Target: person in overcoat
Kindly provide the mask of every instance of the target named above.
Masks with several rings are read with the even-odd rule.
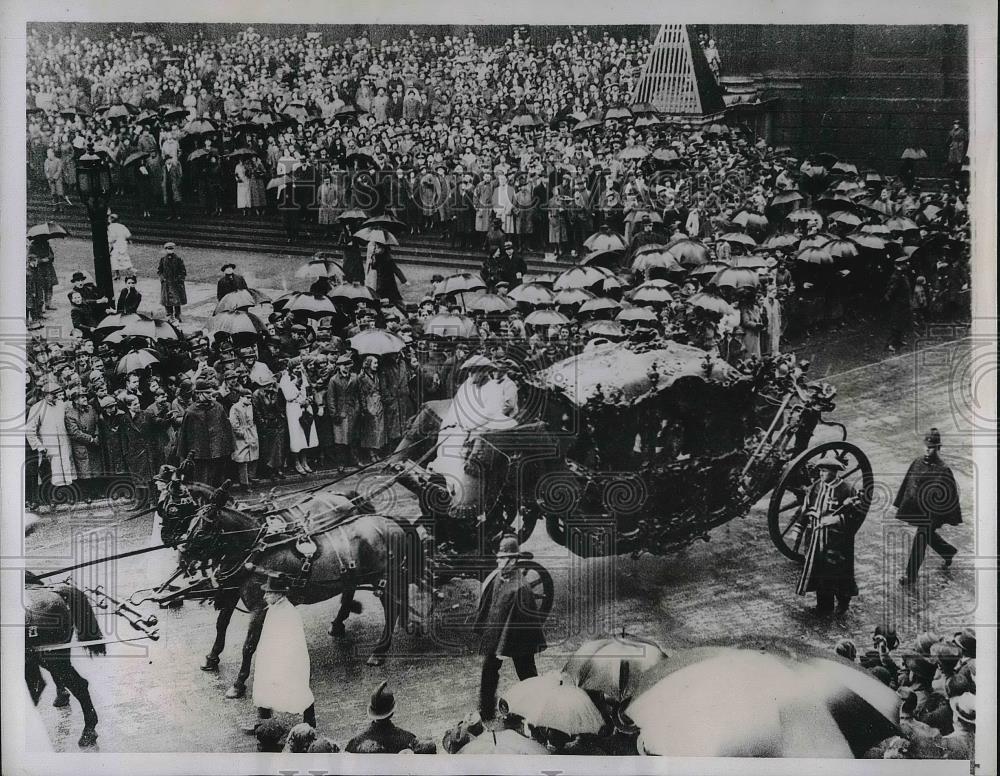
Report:
[[[847,612],[851,598],[859,594],[854,572],[854,537],[864,521],[865,513],[857,507],[857,497],[850,485],[838,479],[844,468],[834,457],[825,457],[816,463],[820,475],[808,491],[798,519],[792,529],[797,535],[811,526],[811,536],[805,555],[805,562],[796,591],[799,596],[816,591],[817,603],[814,611],[818,616],[833,613],[835,601],[838,615]]]
[[[179,459],[183,461],[191,454],[194,464],[194,480],[212,487],[218,487],[227,468],[227,464],[234,447],[233,431],[226,412],[215,398],[212,383],[200,378],[195,385],[195,402],[187,408],[177,433],[177,451]]]
[[[507,534],[501,540],[497,557],[497,568],[484,581],[478,601],[474,632],[480,636],[479,654],[484,658],[482,667],[479,702],[481,719],[488,720],[495,718],[496,696],[503,656],[512,658],[519,681],[536,676],[535,655],[546,648],[543,626],[544,620],[538,610],[535,597],[525,578],[518,561],[523,558],[516,537]]]
[[[346,753],[364,753],[397,754],[405,750],[413,751],[418,744],[417,736],[411,732],[396,726],[392,720],[395,709],[394,694],[387,688],[388,682],[383,680],[371,697],[367,715],[371,721],[368,727],[349,741],[345,747]]]
[[[248,288],[245,278],[240,274],[236,272],[236,265],[232,263],[227,263],[221,266],[222,274],[217,282],[217,300],[221,300],[225,296],[230,293],[240,290],[247,290]]]
[[[344,354],[337,359],[335,371],[328,381],[325,398],[326,408],[331,424],[338,470],[343,471],[346,466],[357,466],[359,459],[357,446],[358,442],[358,434],[361,422],[361,401],[358,376],[352,372],[353,361],[350,355]]]
[[[378,357],[369,354],[365,359],[357,381],[361,412],[358,446],[363,450],[363,456],[368,463],[375,458],[387,443],[382,386],[382,377],[379,373]]]
[[[284,479],[283,468],[288,445],[284,403],[271,370],[262,363],[258,363],[251,369],[250,380],[255,387],[252,396],[255,423],[257,427],[259,450],[259,454],[256,472],[258,478]]]
[[[258,434],[253,413],[252,398],[250,392],[242,388],[236,389],[238,398],[229,411],[229,419],[234,433],[234,449],[231,455],[233,461],[237,463],[239,482],[244,487],[249,486],[250,482],[249,472],[251,466],[256,464],[259,456],[259,447]]]
[[[105,394],[97,399],[98,423],[98,428],[101,445],[101,453],[102,473],[104,477],[114,477],[127,473],[127,468],[121,434],[121,425],[124,413],[124,409],[113,396]]]
[[[410,417],[414,414],[410,394],[410,376],[408,364],[400,353],[384,357],[382,372],[383,403],[385,414],[386,443],[393,449],[403,435]]]
[[[956,480],[950,468],[940,457],[941,437],[938,428],[931,428],[924,438],[925,452],[911,463],[892,504],[896,509],[896,517],[918,529],[912,544],[905,575],[898,581],[905,586],[911,585],[915,582],[928,545],[944,559],[946,567],[950,565],[958,550],[936,533],[944,525],[958,525],[962,523],[961,508]]]
[[[163,200],[168,213],[167,220],[180,218],[177,207],[182,201],[182,181],[183,177],[181,164],[175,156],[166,155],[161,180],[161,189]]]
[[[473,198],[476,210],[475,217],[475,229],[477,241],[481,244],[494,218],[493,211],[493,189],[494,185],[490,171],[485,171],[480,182],[473,191]]]
[[[186,275],[186,267],[181,257],[175,253],[176,245],[172,242],[166,242],[158,266],[157,273],[160,279],[161,287],[161,303],[165,309],[168,317],[180,322],[181,318],[181,307],[187,303],[185,279]]]
[[[125,279],[125,284],[119,294],[115,308],[116,312],[123,315],[137,312],[142,300],[142,295],[137,288],[137,278],[133,275],[127,275]]]
[[[366,255],[365,268],[365,284],[374,289],[381,299],[387,299],[396,306],[403,306],[403,300],[396,281],[401,282],[404,286],[409,284],[406,277],[392,257],[389,246],[376,242],[369,242]]]
[[[147,504],[152,493],[151,481],[154,474],[149,447],[148,417],[141,408],[141,403],[138,396],[130,394],[125,399],[125,412],[122,417],[121,435],[126,464],[136,495],[136,508],[142,508]]]
[[[70,442],[71,454],[81,493],[89,504],[96,494],[95,489],[102,474],[101,447],[98,426],[98,414],[84,391],[77,391],[72,398],[72,405],[65,410],[65,423]]]
[[[912,322],[911,299],[912,291],[907,269],[908,259],[903,256],[896,259],[893,273],[889,279],[883,301],[888,307],[890,338],[888,347],[890,351],[894,352],[905,344],[905,338],[912,329]]]
[[[295,470],[302,475],[313,472],[308,462],[309,450],[317,447],[319,442],[316,430],[316,425],[310,402],[309,380],[306,372],[299,359],[294,359],[294,364],[290,361],[287,369],[283,371],[279,380],[279,390],[284,398],[290,450],[295,457]]]
[[[47,501],[50,488],[72,485],[76,477],[70,441],[65,422],[65,414],[66,408],[63,388],[53,379],[43,385],[44,398],[32,405],[28,412],[26,424],[26,436],[31,449],[40,459],[40,479],[42,483],[43,502]]]

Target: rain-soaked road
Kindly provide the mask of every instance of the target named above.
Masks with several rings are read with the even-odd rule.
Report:
[[[553,573],[557,599],[546,633],[551,647],[539,659],[540,671],[559,667],[567,654],[586,637],[623,630],[657,640],[667,648],[721,640],[737,645],[750,638],[789,637],[825,647],[851,636],[864,649],[874,625],[886,618],[895,623],[904,639],[928,627],[948,631],[967,621],[975,600],[973,571],[962,560],[974,554],[972,463],[967,415],[952,379],[976,359],[968,339],[845,372],[832,379],[840,391],[834,418],[847,424],[851,440],[867,451],[883,494],[858,536],[856,565],[861,593],[846,616],[823,624],[807,614],[814,601],[794,595],[798,567],[778,553],[768,538],[763,502],[746,517],[714,531],[710,540],[668,557],[579,559],[551,542],[540,525],[525,547]],[[215,613],[209,605],[187,604],[180,609],[160,611],[159,642],[111,646],[107,658],[74,658],[88,680],[100,716],[98,752],[250,752],[254,741],[238,728],[255,713],[250,699],[226,700],[223,695],[236,672],[248,615],[236,613],[219,675],[203,673],[198,667],[214,636]],[[325,632],[337,601],[304,607],[319,727],[340,743],[366,724],[365,711],[370,692],[383,679],[390,679],[398,700],[397,723],[422,735],[436,735],[475,706],[480,664],[469,636],[451,629],[445,635],[446,647],[431,638],[397,634],[393,655],[382,668],[367,667],[364,661],[382,626],[381,608],[370,594],[358,594],[366,610],[348,622],[348,638],[334,641]],[[963,553],[947,572],[931,553],[918,589],[904,593],[897,584],[912,532],[887,516],[885,495],[893,492],[910,460],[919,452],[922,432],[928,425],[939,425],[947,441],[943,453],[957,473],[967,523],[944,531]],[[28,539],[29,566],[39,571],[67,564],[73,534],[120,520],[124,515],[78,512],[45,517],[42,527]],[[123,560],[103,570],[79,573],[78,584],[102,583],[122,596],[160,581],[171,559],[161,552]],[[82,722],[79,708],[53,709],[50,685],[39,707],[57,751],[74,751]],[[437,610],[453,619],[471,611],[476,595],[472,582],[450,584]],[[119,525],[109,551],[131,550],[145,543],[151,520],[148,516]],[[393,508],[401,513],[415,512],[413,500],[397,486]],[[508,665],[501,672],[501,689],[516,680]],[[135,635],[119,620],[118,635]]]

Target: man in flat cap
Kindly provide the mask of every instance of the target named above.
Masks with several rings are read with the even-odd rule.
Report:
[[[183,461],[190,454],[195,464],[194,480],[214,488],[221,484],[222,476],[228,469],[229,458],[234,448],[234,436],[227,413],[215,398],[215,389],[213,383],[205,379],[198,379],[195,385],[195,401],[187,409],[177,432],[177,450],[179,459]]]
[[[161,303],[165,309],[169,320],[180,323],[181,317],[181,307],[187,303],[185,279],[186,279],[186,267],[181,257],[176,254],[176,245],[172,242],[166,242],[163,248],[157,271],[161,284]]]

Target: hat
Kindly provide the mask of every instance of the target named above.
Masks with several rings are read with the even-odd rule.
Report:
[[[939,429],[933,427],[925,434],[923,442],[926,446],[941,447],[941,435]]]
[[[227,263],[223,265],[222,266],[220,271],[224,272],[229,268],[236,269],[236,265],[233,263]]]
[[[881,636],[886,640],[888,649],[891,650],[899,646],[899,639],[894,628],[887,626],[880,625],[875,628],[874,636]]]
[[[852,661],[855,659],[857,652],[855,644],[850,639],[843,639],[836,645],[835,650],[836,654],[848,660]]]
[[[935,676],[936,666],[932,662],[922,655],[916,652],[909,652],[903,655],[903,662],[908,670],[929,682]]]
[[[337,358],[336,363],[338,365],[352,365],[353,361],[352,357],[346,353]]]
[[[262,592],[287,593],[289,589],[289,585],[284,581],[274,577],[268,576],[261,588]]]
[[[521,555],[517,537],[512,534],[506,534],[501,538],[497,553],[497,557],[512,557]]]
[[[78,271],[74,272],[71,278],[71,282],[83,281],[86,280],[86,275],[82,272]]]
[[[174,242],[168,242],[164,244],[163,249],[166,251],[171,251],[175,250],[176,246]]]
[[[904,255],[905,256],[900,256],[895,259],[894,263],[898,266],[903,266],[908,264],[909,257]]]
[[[481,355],[476,354],[468,358],[461,366],[459,371],[463,371],[469,369],[485,369],[492,368],[494,365],[491,360]]]
[[[831,455],[828,454],[815,463],[815,468],[826,468],[838,471],[843,471],[844,467],[843,464]]]
[[[969,627],[959,632],[955,633],[953,640],[954,643],[961,648],[962,652],[967,656],[972,658],[976,658],[976,638],[975,631]]]
[[[55,380],[51,378],[43,384],[42,389],[45,394],[52,394],[63,390],[63,386]]]
[[[514,246],[512,241],[508,240],[506,240],[503,244],[503,249],[509,248],[513,248]]]
[[[394,694],[387,688],[388,682],[384,680],[377,688],[371,697],[368,713],[369,718],[375,720],[387,719],[395,712],[395,703]]]
[[[950,700],[950,704],[957,719],[968,725],[976,725],[976,694],[969,692],[963,694]]]
[[[962,657],[962,649],[955,644],[946,642],[938,642],[930,646],[930,657],[937,662],[939,666],[948,666],[955,667]]]
[[[195,384],[195,392],[203,392],[210,391],[214,389],[214,385],[208,380],[204,379],[198,379]]]

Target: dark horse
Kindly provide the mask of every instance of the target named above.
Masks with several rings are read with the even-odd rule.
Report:
[[[297,604],[311,604],[341,596],[340,607],[328,631],[333,637],[346,634],[345,623],[351,613],[360,613],[362,607],[353,598],[358,589],[372,589],[383,604],[386,626],[367,664],[380,666],[389,648],[397,619],[408,625],[409,584],[420,579],[422,559],[419,536],[391,518],[369,513],[365,501],[358,505],[346,495],[320,491],[283,512],[293,533],[268,533],[267,518],[226,507],[218,497],[197,509],[179,543],[181,567],[191,572],[197,565],[207,569],[220,586],[214,600],[218,613],[216,639],[201,669],[217,672],[228,626],[236,608],[241,601],[253,615],[244,645],[241,669],[225,697],[238,698],[244,695],[266,611],[261,587],[268,577],[284,579],[292,585],[291,601]],[[171,495],[169,491],[160,508],[169,514]]]
[[[70,692],[81,705],[84,718],[84,728],[78,742],[80,747],[91,746],[96,743],[98,717],[89,693],[89,683],[78,672],[71,662],[70,643],[75,632],[80,641],[102,640],[103,635],[92,607],[86,595],[70,583],[47,585],[30,572],[26,572],[25,587],[25,676],[31,699],[36,705],[46,685],[40,669],[44,668],[51,674],[56,686],[55,706],[67,706]],[[104,644],[86,646],[90,654],[105,654]],[[64,648],[42,650],[38,648],[68,645]]]

